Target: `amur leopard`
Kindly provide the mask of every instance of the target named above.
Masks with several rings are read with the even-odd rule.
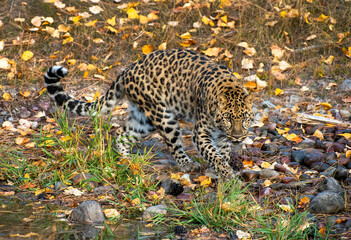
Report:
[[[44,76],[47,91],[57,104],[76,114],[88,116],[96,109],[100,109],[101,114],[109,114],[119,102],[123,98],[129,101],[128,117],[123,128],[123,132],[118,136],[116,145],[119,152],[124,155],[130,154],[130,143],[126,143],[123,139],[134,142],[157,130],[164,139],[169,148],[174,159],[182,171],[192,171],[198,169],[200,165],[185,154],[181,141],[181,133],[178,119],[194,122],[193,141],[200,155],[209,162],[211,168],[223,177],[231,179],[234,175],[233,170],[228,163],[232,142],[242,141],[246,136],[253,118],[252,105],[253,99],[240,84],[230,70],[226,66],[221,65],[206,57],[191,51],[190,50],[164,50],[156,51],[144,56],[120,73],[107,92],[99,101],[88,103],[74,99],[65,92],[59,80],[69,73],[63,66],[52,66]]]

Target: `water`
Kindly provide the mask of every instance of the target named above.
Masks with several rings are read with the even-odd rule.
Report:
[[[9,239],[13,240],[22,239],[31,239],[36,240],[40,239],[51,240],[63,240],[84,239],[84,240],[93,239],[167,239],[169,234],[167,227],[159,227],[153,228],[145,227],[145,222],[133,220],[123,220],[119,223],[114,225],[108,225],[108,229],[105,225],[100,226],[86,225],[78,225],[65,221],[65,218],[60,217],[61,209],[58,205],[36,202],[27,202],[14,197],[12,198],[0,198],[0,239]],[[113,235],[109,232],[111,231]]]

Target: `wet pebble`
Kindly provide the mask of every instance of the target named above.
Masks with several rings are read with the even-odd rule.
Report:
[[[284,177],[280,180],[284,183],[288,183],[296,181],[295,178],[291,177]]]
[[[264,169],[260,171],[259,170],[259,174],[260,178],[267,179],[274,179],[279,178],[279,176],[280,174],[276,171],[272,169]]]
[[[318,189],[320,191],[326,191],[339,192],[343,192],[343,189],[337,181],[333,177],[330,177],[326,178]]]
[[[312,163],[317,162],[321,162],[325,160],[324,154],[320,152],[316,151],[313,152],[309,153],[308,153],[303,160],[303,163],[308,166],[311,166]]]
[[[315,162],[311,164],[310,168],[319,172],[323,172],[324,171],[330,167],[328,164],[321,162]]]
[[[261,189],[259,193],[259,197],[262,198],[266,197],[272,194],[273,192],[273,191],[270,187],[266,187],[266,188]]]
[[[47,111],[50,107],[50,103],[48,102],[40,102],[39,105],[42,110]]]
[[[291,162],[291,158],[289,157],[284,157],[279,161],[283,164],[286,163],[287,164]]]
[[[26,109],[28,108],[21,108],[20,118],[23,119],[29,118],[31,116],[31,112]]]
[[[289,171],[281,164],[276,164],[274,167],[275,170],[281,172],[285,173],[285,172]]]
[[[155,215],[162,214],[164,215],[168,213],[167,208],[166,206],[161,204],[162,205],[151,206],[146,209],[145,210],[142,217],[144,219],[142,220],[147,220],[155,216]]]
[[[298,151],[293,151],[292,154],[292,160],[295,162],[302,163],[307,154],[307,152],[305,151],[300,150]]]
[[[241,175],[243,179],[247,182],[252,182],[254,180],[258,178],[258,173],[257,171],[249,170],[244,170]]]
[[[309,210],[314,213],[329,214],[331,214],[339,212],[345,209],[344,201],[342,197],[338,194],[333,192],[325,191],[320,193],[312,199],[309,206]]]
[[[168,194],[172,194],[170,195],[176,196],[182,193],[184,190],[183,186],[181,185],[179,181],[178,181],[174,179],[168,178],[162,182],[161,187],[163,187],[165,189],[165,193]]]
[[[336,171],[336,168],[334,167],[329,167],[329,168],[322,172],[321,171],[321,175],[323,175],[327,177],[331,177],[335,175]]]
[[[303,181],[303,180],[307,180],[312,178],[310,175],[306,174],[301,174],[300,178],[299,179]]]
[[[346,164],[350,163],[350,158],[344,157],[342,157],[338,159],[338,160],[341,165],[348,165]]]
[[[70,220],[73,221],[90,224],[103,223],[105,220],[104,214],[101,207],[99,203],[95,201],[86,201],[82,203],[76,208],[75,208],[69,217]]]
[[[336,170],[334,177],[339,180],[343,180],[347,178],[349,175],[349,171],[342,166],[338,166],[337,165]]]
[[[306,148],[310,148],[314,147],[315,143],[315,141],[311,139],[306,139],[304,140],[295,146],[298,148],[304,149]]]

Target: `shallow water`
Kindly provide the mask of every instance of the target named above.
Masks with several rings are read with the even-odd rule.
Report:
[[[106,226],[80,225],[76,225],[64,220],[66,219],[58,217],[62,209],[59,206],[51,204],[39,204],[35,202],[28,202],[14,198],[0,198],[0,239],[12,239],[10,240],[25,239],[61,239],[86,239],[84,240],[93,239],[165,239],[169,235],[167,227],[159,227],[151,229],[145,226],[145,222],[133,220],[123,220],[119,223],[114,225],[108,225],[108,230]],[[109,232],[111,231],[113,235]]]

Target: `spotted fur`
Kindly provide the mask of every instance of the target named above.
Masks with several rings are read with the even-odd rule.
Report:
[[[102,114],[109,114],[123,97],[129,101],[129,115],[117,142],[117,148],[121,153],[126,155],[130,153],[130,144],[125,144],[124,139],[134,142],[141,138],[145,137],[156,130],[161,134],[169,148],[176,162],[183,171],[191,171],[198,168],[199,164],[193,161],[185,154],[181,141],[181,133],[178,119],[194,122],[193,141],[202,157],[208,161],[210,165],[216,172],[225,177],[233,177],[233,171],[228,162],[231,143],[241,141],[246,135],[253,118],[252,107],[252,99],[238,82],[236,78],[226,66],[218,64],[206,57],[187,50],[166,50],[164,51],[156,51],[144,56],[138,61],[131,65],[120,74],[103,97],[98,101],[91,103],[87,103],[73,99],[65,93],[59,80],[69,73],[65,68],[58,66],[51,67],[46,73],[44,78],[48,92],[58,105],[63,106],[70,111],[79,115],[87,115],[99,108]]]

